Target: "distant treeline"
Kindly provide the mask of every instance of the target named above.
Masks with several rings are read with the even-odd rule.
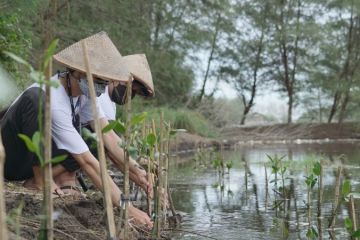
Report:
[[[60,38],[60,49],[80,39],[102,30],[107,32],[123,55],[142,53],[147,55],[152,70],[156,93],[156,98],[150,102],[152,106],[186,107],[200,109],[204,115],[210,119],[216,119],[213,105],[215,101],[213,97],[219,83],[225,81],[231,84],[237,92],[242,103],[240,123],[245,123],[246,117],[255,103],[254,98],[265,88],[280,92],[288,104],[287,122],[292,122],[293,110],[295,106],[301,105],[305,112],[301,120],[308,121],[329,122],[351,120],[359,120],[359,107],[360,21],[360,2],[356,0],[184,0],[103,0],[81,1],[60,0],[0,1],[0,51],[7,50],[22,56],[36,66],[45,48],[47,33],[51,30],[55,38]],[[21,89],[26,87],[28,83],[20,68],[0,53],[0,60],[3,66],[14,75]],[[215,89],[205,91],[210,80],[215,82]],[[200,83],[200,89],[194,91],[195,75]]]

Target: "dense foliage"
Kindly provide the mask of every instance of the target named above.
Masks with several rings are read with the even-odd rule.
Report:
[[[0,11],[8,13],[0,16],[0,51],[7,50],[24,57],[35,66],[43,53],[50,25],[53,36],[60,39],[60,49],[82,38],[103,30],[109,34],[123,55],[138,53],[146,53],[151,66],[157,96],[147,106],[165,106],[197,109],[210,119],[220,119],[216,116],[218,104],[213,96],[221,82],[230,83],[238,93],[241,104],[238,109],[242,112],[234,123],[245,123],[246,118],[256,103],[256,98],[263,89],[280,92],[288,106],[286,122],[293,122],[294,107],[301,106],[305,111],[301,121],[333,121],[358,120],[359,93],[360,27],[359,21],[360,9],[359,1],[353,0],[267,0],[182,0],[103,0],[81,1],[57,0],[35,0],[31,1],[13,0],[0,3]],[[22,89],[25,85],[23,77],[17,73],[16,65],[0,54],[1,63],[11,72],[17,74],[16,78]],[[216,88],[209,88],[209,82],[213,82]],[[223,119],[214,125],[223,125]],[[204,102],[209,106],[204,108]]]

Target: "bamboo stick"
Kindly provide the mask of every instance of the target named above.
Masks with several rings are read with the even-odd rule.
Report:
[[[160,159],[161,151],[159,145],[161,141],[161,136],[160,137],[159,141],[156,141],[155,147],[154,152],[155,150],[155,158],[157,165],[157,182],[156,189],[155,208],[154,210],[156,214],[155,225],[155,229],[154,227],[155,232],[159,239],[160,231],[160,224],[161,226],[160,220],[161,222],[160,211],[161,209],[159,204],[160,200],[160,186],[161,188],[160,182],[161,168],[160,163]],[[155,134],[156,132],[156,128],[154,118],[152,121],[152,129]],[[161,131],[160,130],[160,135],[161,135]]]
[[[0,240],[8,240],[8,234],[6,220],[6,211],[4,195],[4,181],[3,183],[4,178],[3,173],[4,169],[5,155],[5,151],[2,143],[1,132],[0,135],[0,194]]]
[[[150,150],[150,155],[148,161],[147,172],[148,182],[152,184],[150,185],[153,186],[152,170],[152,164],[151,164],[153,159],[152,152],[153,154],[153,149]],[[149,195],[147,197],[147,212],[150,217],[151,217],[152,213],[151,199]],[[156,135],[156,133],[152,133],[155,135]],[[151,130],[150,127],[149,130]],[[153,189],[150,190],[153,191]],[[151,148],[153,147],[152,145]]]
[[[166,188],[169,204],[170,209],[173,217],[176,217],[176,210],[174,206],[172,198],[168,181],[169,167],[169,162],[171,154],[170,143],[170,136],[171,128],[171,124],[169,121],[168,138],[167,152],[168,160],[167,158],[166,169],[167,169],[166,176],[166,181],[167,185]]]
[[[353,196],[351,194],[350,199],[350,206],[351,212],[352,226],[354,233],[357,229],[357,223],[356,214],[354,200]]]
[[[322,211],[321,207],[323,198],[323,168],[321,162],[320,163],[320,172],[318,186],[318,197],[317,216],[318,228],[319,236],[319,240],[322,240],[322,223],[321,219]]]
[[[268,204],[268,192],[269,194],[268,189],[268,177],[266,164],[264,162],[265,181],[265,211],[267,210]]]
[[[336,179],[335,193],[335,197],[333,206],[332,213],[330,217],[329,223],[328,227],[332,229],[335,224],[335,217],[338,210],[339,202],[340,202],[339,200],[341,184],[342,168],[342,166],[339,166],[338,169]]]
[[[131,123],[130,125],[131,119],[131,107],[132,85],[132,76],[127,83],[126,96],[126,120],[127,118],[125,137],[126,145],[126,149],[125,153],[126,155],[125,162],[124,183],[124,192],[125,198],[128,202],[129,199],[130,194],[129,183],[129,159],[130,159],[129,155],[128,150],[130,147],[130,143]],[[129,239],[129,231],[128,216],[129,218],[128,209],[128,203],[127,201],[125,204],[124,221],[124,239]]]
[[[148,157],[147,162],[147,174],[148,182],[151,183],[151,161],[150,157]],[[151,199],[149,195],[147,195],[147,213],[151,218]],[[148,133],[146,126],[146,122],[144,120],[142,127],[142,138],[145,139]]]
[[[98,116],[98,113],[96,105],[96,99],[93,78],[90,67],[88,58],[86,42],[82,40],[82,46],[84,61],[86,69],[87,78],[89,86],[91,103],[94,119],[95,131],[97,136],[98,142],[97,149],[99,158],[102,183],[104,198],[104,203],[106,211],[107,219],[108,237],[111,239],[115,239],[115,225],[113,209],[111,198],[110,185],[108,181],[109,177],[107,171],[106,160],[105,155],[104,146],[100,124]]]
[[[161,200],[164,189],[164,160],[165,156],[164,155],[165,137],[164,130],[165,132],[164,123],[164,115],[162,111],[160,113],[160,140],[159,145],[160,143],[159,160],[159,175],[158,200],[157,198],[159,209],[158,207],[159,219],[160,219],[159,223],[159,227],[157,233],[157,237],[160,238],[160,230],[164,221],[164,215],[162,209]]]
[[[52,240],[54,236],[53,233],[53,203],[51,186],[52,180],[52,166],[51,162],[52,156],[51,125],[51,88],[50,84],[46,84],[45,89],[45,115],[44,138],[44,156],[45,164],[43,167],[43,180],[44,184],[43,195],[43,210],[45,218],[45,223],[44,228],[45,226],[46,235],[48,240]],[[52,74],[52,59],[51,59],[47,68],[45,71],[45,76],[47,81],[50,81]]]
[[[169,160],[170,155],[169,152],[170,136],[171,126],[169,122],[167,130],[165,128],[166,138],[166,142],[162,143],[164,144],[164,182],[163,186],[164,194],[166,197],[168,194],[168,178]],[[164,215],[163,221],[164,225],[167,221],[166,220],[166,213],[167,207],[165,203],[163,206],[163,213],[164,211],[163,217]],[[168,201],[168,196],[166,200],[165,198],[165,201]]]

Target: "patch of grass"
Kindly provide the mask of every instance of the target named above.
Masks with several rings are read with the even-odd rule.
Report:
[[[175,109],[167,107],[161,107],[143,106],[139,105],[137,101],[134,101],[133,108],[133,114],[144,112],[148,112],[147,122],[152,120],[150,119],[154,119],[156,123],[160,123],[160,112],[163,111],[164,115],[165,121],[170,122],[173,128],[178,129],[186,129],[190,133],[197,134],[206,137],[216,137],[218,133],[214,126],[212,126],[210,122],[199,113],[191,110],[182,108],[180,109]],[[123,107],[119,106],[117,110],[117,117],[123,118],[124,112]]]

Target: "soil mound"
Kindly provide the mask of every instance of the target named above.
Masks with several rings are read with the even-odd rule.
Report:
[[[86,200],[76,200],[65,197],[54,199],[54,239],[61,240],[70,240],[74,239],[81,240],[102,240],[107,239],[106,228],[106,218],[101,193],[97,192],[93,192]],[[20,183],[6,183],[5,197],[8,216],[8,225],[10,233],[10,240],[21,239],[37,239],[39,232],[42,213],[42,195],[23,188]],[[132,235],[131,239],[137,239],[143,237],[144,232],[140,236],[138,231],[132,231]],[[114,209],[115,219],[117,225],[120,214],[119,209]]]

